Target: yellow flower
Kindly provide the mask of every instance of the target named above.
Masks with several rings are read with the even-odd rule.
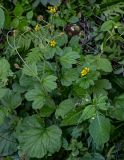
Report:
[[[41,28],[39,24],[36,24],[35,28],[34,28],[36,32],[40,30]]]
[[[57,44],[55,40],[52,40],[49,42],[50,46],[54,48],[56,45]]]
[[[55,14],[57,12],[57,8],[52,6],[48,6],[48,10],[51,14]]]
[[[82,77],[88,74],[89,72],[89,68],[88,67],[84,67],[86,68],[82,69],[81,73],[81,77]]]

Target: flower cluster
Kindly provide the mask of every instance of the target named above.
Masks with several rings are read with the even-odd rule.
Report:
[[[81,77],[82,77],[88,74],[89,73],[89,69],[90,68],[86,67],[82,69],[81,73]]]
[[[52,40],[49,42],[50,46],[54,48],[56,45],[57,44],[55,40]]]
[[[52,6],[48,6],[48,10],[51,14],[55,14],[57,12],[57,8]]]

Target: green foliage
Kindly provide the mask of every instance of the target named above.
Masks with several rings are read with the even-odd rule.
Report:
[[[94,117],[95,113],[96,115],[95,111],[96,113],[95,107],[94,107],[90,105],[88,106],[84,109],[80,119],[80,121],[84,121],[93,117]]]
[[[20,93],[12,91],[13,90],[7,90],[5,96],[3,97],[1,101],[2,105],[8,108],[17,108],[20,104],[21,106],[22,99]]]
[[[63,126],[67,126],[76,125],[80,122],[80,118],[82,113],[82,111],[78,111],[77,110],[69,112],[63,120],[61,124]]]
[[[111,64],[108,59],[102,58],[97,58],[96,61],[98,69],[99,69],[106,72],[112,72],[112,68]]]
[[[15,137],[13,133],[14,133],[12,127],[10,126],[14,124],[13,123],[12,120],[8,119],[5,120],[6,123],[2,124],[0,128],[0,147],[1,145],[0,150],[1,156],[5,156],[10,155],[17,151],[17,142]],[[14,117],[13,118],[14,120]]]
[[[63,119],[65,115],[70,111],[75,108],[75,103],[74,105],[73,99],[67,99],[65,100],[59,104],[58,108],[56,110],[56,114],[55,112],[56,116],[57,117],[61,116]]]
[[[65,68],[71,68],[72,66],[72,64],[76,64],[77,61],[76,60],[81,57],[79,56],[78,52],[71,51],[73,50],[70,48],[66,48],[65,51],[64,56],[63,54],[60,58],[60,61],[61,65]]]
[[[107,15],[107,18],[113,19],[112,18],[119,15],[120,14],[124,14],[123,8],[124,6],[124,2],[116,2],[118,3],[113,4],[115,3],[111,4],[113,5],[107,6],[107,11],[106,9],[102,9],[104,10],[103,13],[106,17]]]
[[[76,69],[72,68],[73,69],[67,69],[69,70],[63,69],[62,71],[62,75],[61,82],[63,86],[68,86],[72,85],[73,81],[77,81],[75,80],[77,79],[79,75]]]
[[[3,98],[7,91],[7,89],[5,88],[0,88],[0,99]]]
[[[29,64],[25,64],[23,69],[23,73],[26,75],[30,76],[35,77],[38,75],[37,71],[37,67],[35,62],[34,61],[31,65]],[[30,67],[27,67],[28,66]]]
[[[3,28],[5,20],[5,17],[4,12],[2,8],[0,8],[0,20],[1,18],[0,25],[0,29]]]
[[[26,94],[25,96],[28,101],[33,101],[32,107],[34,108],[32,109],[38,109],[42,108],[45,103],[45,96],[42,90],[40,89],[42,88],[38,88],[30,90],[29,90]]]
[[[0,75],[0,158],[4,160],[61,160],[114,160],[116,159],[123,160],[124,156],[123,148],[124,144],[123,135],[124,107],[124,57],[123,53],[124,33],[124,28],[123,24],[124,18],[124,2],[117,0],[95,0],[91,1],[85,0],[27,0],[13,1],[7,0],[1,1],[0,10]]]
[[[20,144],[24,151],[25,152],[31,157],[41,158],[48,154],[51,154],[59,150],[61,146],[61,136],[62,132],[61,131],[57,126],[53,125],[46,127],[42,126],[42,125],[39,119],[36,119],[36,117],[30,117],[26,119],[26,122],[25,119],[23,123],[25,123],[24,125],[25,129],[24,127],[19,137]]]
[[[111,117],[112,117],[118,120],[123,121],[124,119],[123,111],[124,109],[124,94],[122,94],[120,95],[116,97],[115,96],[113,103],[114,101],[114,107],[110,108],[112,109],[112,112]]]
[[[95,119],[92,120],[90,125],[89,128],[89,132],[92,138],[93,138],[93,142],[95,143],[97,148],[99,149],[99,147],[103,146],[105,142],[106,143],[109,139],[110,135],[110,123],[109,119],[105,118],[105,117],[98,114],[97,115],[95,118]]]
[[[40,0],[40,1],[43,5],[47,5],[49,3],[52,5],[56,5],[61,1],[57,0]]]
[[[10,65],[8,61],[6,59],[2,58],[0,60],[0,82],[5,84],[7,82],[7,78],[10,74],[11,70],[10,69]]]
[[[55,81],[57,80],[57,77],[53,75],[50,75],[46,76],[44,79],[43,77],[42,84],[46,91],[47,90],[49,92],[55,89],[56,87],[57,89],[57,85]]]

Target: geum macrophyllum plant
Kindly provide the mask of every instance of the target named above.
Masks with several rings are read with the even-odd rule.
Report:
[[[29,160],[39,159],[48,160],[111,160],[118,159],[123,160],[124,155],[123,150],[123,143],[124,95],[123,88],[124,84],[123,69],[123,26],[120,21],[123,13],[124,2],[107,2],[103,1],[99,2],[96,1],[92,2],[82,0],[62,1],[63,3],[59,1],[39,1],[35,2],[31,0],[10,2],[7,0],[0,8],[0,17],[3,17],[0,22],[1,36],[3,36],[2,44],[0,48],[1,52],[0,65],[0,157],[4,160],[22,159]],[[70,35],[70,26],[75,31]],[[11,32],[10,28],[15,28]],[[10,30],[5,34],[5,30]]]

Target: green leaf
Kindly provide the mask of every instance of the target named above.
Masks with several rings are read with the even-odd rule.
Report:
[[[107,101],[107,96],[105,96],[101,94],[99,94],[99,95],[94,97],[93,102],[93,104],[98,111],[99,109],[105,111],[108,109],[109,105],[108,103],[107,105],[106,99]]]
[[[8,91],[7,91],[5,96],[1,99],[2,105],[8,108],[10,108],[14,109],[21,105],[22,99],[20,93],[14,92],[13,91],[8,89]]]
[[[19,22],[20,23],[18,18],[14,18],[12,22],[11,23],[12,27],[17,28],[19,26]]]
[[[32,90],[32,85],[33,87],[36,82],[37,82],[36,79],[35,79],[32,77],[27,76],[23,74],[22,74],[19,81],[20,85],[20,87],[21,87],[27,90],[27,89],[31,88]]]
[[[0,60],[0,80],[3,80],[1,81],[5,83],[7,80],[8,75],[9,77],[10,71],[10,65],[6,59],[2,58]]]
[[[97,153],[96,152],[93,156],[92,160],[105,160],[105,159],[101,154]]]
[[[61,81],[62,85],[66,86],[70,86],[72,83],[74,81],[78,78],[79,74],[77,70],[78,69],[71,69],[67,70],[63,70]]]
[[[91,154],[87,153],[83,156],[82,160],[92,160],[92,158]]]
[[[35,62],[31,64],[28,64],[28,66],[26,65],[24,65],[23,69],[23,73],[26,75],[30,76],[35,77],[38,75],[37,70],[37,66]]]
[[[32,10],[28,12],[27,12],[26,16],[28,20],[32,19],[33,17],[33,11]]]
[[[5,117],[8,116],[8,109],[2,106],[0,106],[0,125],[3,124]]]
[[[97,96],[101,94],[103,95],[107,95],[109,93],[105,90],[108,90],[112,88],[110,81],[106,79],[102,79],[97,81],[96,80],[95,86],[93,88],[93,94]]]
[[[56,83],[57,77],[53,75],[49,75],[45,77],[42,81],[42,83],[45,89],[50,92],[51,91],[55,89],[56,87],[57,89],[57,84]]]
[[[52,5],[56,5],[60,3],[60,0],[48,0],[48,2]]]
[[[113,103],[114,101],[114,105],[112,108],[111,107],[109,111],[110,115],[112,118],[116,118],[118,120],[123,121],[124,119],[124,93],[114,98]]]
[[[65,115],[75,108],[75,102],[74,104],[73,99],[67,99],[61,102],[56,110],[55,114],[57,118],[58,117],[61,116],[63,119],[65,116]]]
[[[46,105],[41,108],[40,116],[43,117],[49,117],[55,110],[55,106]]]
[[[28,118],[26,121],[27,121],[27,126],[24,127],[26,127],[22,132],[18,138],[19,140],[20,145],[22,149],[23,150],[24,150],[29,157],[42,158],[46,155],[48,154],[52,154],[58,151],[60,151],[59,150],[61,146],[61,137],[62,133],[60,129],[57,126],[53,125],[46,128],[47,127],[41,126],[43,125],[32,117],[32,122],[28,122]]]
[[[98,80],[97,83],[98,85],[99,83],[99,87],[101,87],[105,89],[107,89],[107,90],[112,88],[110,81],[106,79],[100,79],[102,80]]]
[[[114,26],[114,21],[110,20],[106,21],[102,24],[101,29],[101,31],[107,31],[111,30]]]
[[[84,121],[91,118],[95,116],[96,112],[96,110],[94,106],[90,105],[88,106],[86,106],[85,109],[84,109],[82,114],[80,118],[80,122]]]
[[[5,123],[4,124],[0,126],[0,156],[3,156],[1,157],[11,155],[15,152],[17,151],[17,143],[13,133],[13,131],[11,127],[11,123],[10,119],[6,119]]]
[[[43,107],[45,100],[45,98],[40,96],[36,96],[38,97],[35,97],[35,99],[32,105],[33,109],[39,109]]]
[[[124,107],[124,93],[114,98],[114,102],[116,106],[120,106]]]
[[[116,77],[118,76],[114,77],[113,77],[112,81],[118,85],[119,87],[123,89],[124,87],[124,77],[118,77],[120,76]]]
[[[97,67],[98,69],[103,71],[106,72],[112,72],[113,68],[112,70],[112,66],[109,60],[105,58],[103,58],[97,57],[96,60]]]
[[[0,125],[4,122],[5,116],[5,114],[1,108],[0,110]]]
[[[82,111],[80,111],[74,110],[76,111],[72,111],[67,114],[63,120],[61,124],[61,126],[65,126],[76,125],[81,122],[79,121],[82,113]]]
[[[93,138],[93,142],[95,143],[96,147],[97,148],[101,147],[105,144],[104,143],[108,142],[110,135],[110,127],[111,127],[109,119],[108,119],[101,115],[97,114],[97,117],[96,115],[95,119],[92,120],[90,125],[89,128],[89,132],[92,138]]]
[[[73,87],[73,91],[74,95],[79,97],[82,98],[83,96],[83,105],[87,104],[87,103],[91,102],[91,98],[87,91],[82,88],[78,85],[77,84],[75,85],[74,83]]]
[[[2,8],[0,8],[0,29],[2,29],[4,25],[5,19],[5,17],[4,12]]]
[[[46,6],[46,4],[50,1],[48,0],[40,0],[41,3]]]
[[[110,108],[109,113],[109,114],[111,117],[116,119],[120,121],[124,121],[124,106],[116,106],[112,108]]]
[[[58,37],[58,35],[56,39],[57,43],[57,46],[63,46],[68,43],[68,36],[66,34],[62,34],[64,35]],[[58,32],[58,34],[59,34],[59,33]],[[57,52],[57,51],[56,50],[56,52]]]
[[[44,49],[44,56],[46,60],[51,59],[54,57],[56,50],[56,48],[54,48],[48,47]]]
[[[58,0],[40,0],[40,1],[45,7],[47,4],[48,3],[52,5],[56,5],[61,2]]]
[[[81,160],[105,160],[105,159],[101,154],[97,153],[92,154],[86,153],[83,157],[83,159]],[[92,156],[91,157],[91,155],[92,155]]]
[[[70,18],[69,21],[71,23],[77,23],[79,20],[79,18],[75,16],[74,16]]]
[[[24,10],[22,6],[23,5],[17,4],[14,10],[14,15],[17,17],[21,16],[23,14]]]
[[[53,21],[53,25],[54,23],[56,27],[61,27],[59,26],[63,27],[67,24],[66,23],[64,19],[60,19],[59,17],[54,17]]]
[[[81,58],[79,57],[81,56],[77,53],[79,52],[71,51],[64,54],[64,55],[60,57],[60,61],[61,65],[65,68],[71,68],[72,66],[72,64],[76,64],[77,63],[77,59]]]
[[[119,62],[117,63],[124,65],[124,59]]]
[[[33,101],[32,108],[34,109],[38,109],[42,108],[45,103],[45,97],[43,92],[40,88],[36,88],[36,89],[29,90],[26,94],[25,96],[28,101]]]
[[[7,89],[5,88],[0,88],[0,99],[4,97],[7,91]]]
[[[26,58],[26,62],[30,64],[30,63],[34,63],[35,62],[36,63],[40,61],[41,61],[41,60],[43,56],[43,55],[40,48],[38,47],[34,47],[36,48],[32,48],[28,54]]]
[[[79,41],[80,40],[79,36],[73,36],[69,42],[69,46],[71,46],[73,50],[74,50],[80,53],[81,51],[81,47]]]

